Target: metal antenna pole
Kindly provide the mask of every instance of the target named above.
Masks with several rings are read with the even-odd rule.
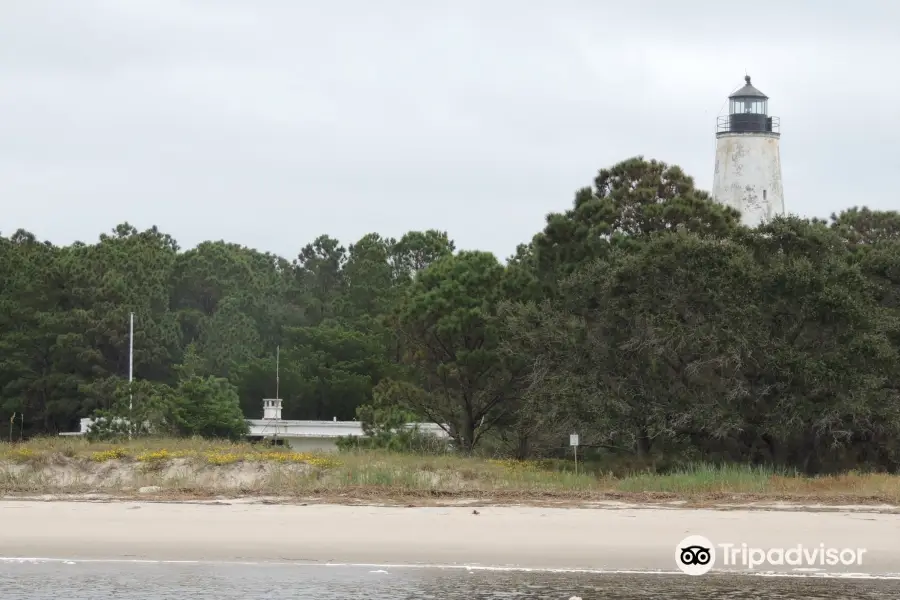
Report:
[[[133,395],[132,388],[133,376],[134,326],[134,312],[130,313],[129,334],[129,414],[129,424],[128,422],[129,440],[131,437],[132,427]]]

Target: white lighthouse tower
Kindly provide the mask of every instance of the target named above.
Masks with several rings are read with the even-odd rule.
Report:
[[[741,211],[743,225],[755,227],[785,213],[784,204],[779,144],[780,140],[780,125],[778,117],[767,116],[767,96],[751,85],[751,76],[746,76],[744,86],[729,97],[729,114],[718,118],[713,198],[718,202]]]

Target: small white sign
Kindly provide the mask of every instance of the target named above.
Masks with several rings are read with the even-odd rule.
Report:
[[[579,444],[579,435],[577,434],[571,434],[570,437],[570,446],[578,446]]]

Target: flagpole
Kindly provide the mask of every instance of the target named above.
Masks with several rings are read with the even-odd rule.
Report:
[[[133,359],[134,325],[134,312],[130,313],[129,334],[129,397],[129,424],[128,422],[129,439],[131,438],[132,424],[133,399],[132,385],[133,379]]]

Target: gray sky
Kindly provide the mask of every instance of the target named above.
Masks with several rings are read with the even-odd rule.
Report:
[[[804,216],[823,216],[855,204],[890,210],[899,207],[896,180],[900,165],[900,78],[888,57],[900,57],[900,3],[895,0],[707,2],[568,0],[378,0],[1,0],[0,11],[0,232],[7,235],[21,227],[58,244],[90,240],[126,220],[142,229],[156,224],[187,248],[205,239],[225,239],[294,258],[303,245],[325,232],[349,244],[371,230],[394,237],[412,229],[445,228],[461,248],[491,250],[502,259],[543,227],[545,214],[569,208],[575,189],[589,184],[598,169],[637,154],[681,165],[706,190],[712,186],[715,118],[747,69],[757,87],[770,96],[770,113],[782,119],[782,161],[787,209]]]

